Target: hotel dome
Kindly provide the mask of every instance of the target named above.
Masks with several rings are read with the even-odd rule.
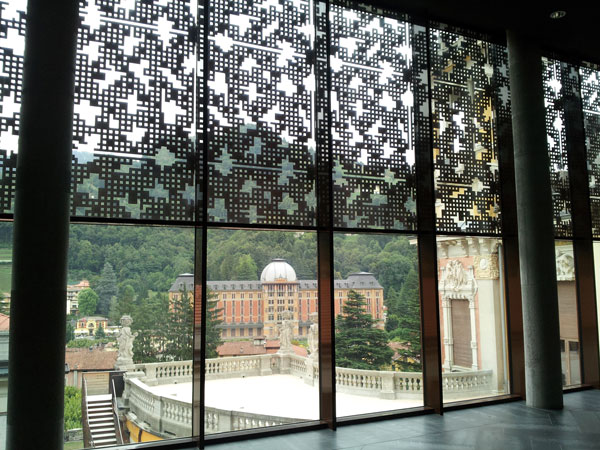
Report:
[[[261,282],[273,282],[277,280],[284,279],[290,282],[297,281],[297,279],[295,271],[290,264],[287,263],[284,259],[280,258],[274,258],[263,270],[261,276]]]

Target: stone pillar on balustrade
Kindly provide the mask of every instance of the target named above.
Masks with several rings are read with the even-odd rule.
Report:
[[[306,360],[306,375],[304,378],[305,383],[314,386],[315,376],[314,378],[315,369],[316,367],[318,372],[319,359],[319,347],[318,338],[319,334],[318,323],[318,312],[313,312],[308,315],[312,323],[309,328],[308,335],[308,357]]]
[[[284,311],[282,314],[283,318],[282,323],[278,326],[279,334],[280,347],[277,353],[280,358],[280,374],[290,374],[291,358],[294,353],[292,345],[292,340],[294,333],[295,325],[297,325],[293,319],[293,315],[291,311]]]

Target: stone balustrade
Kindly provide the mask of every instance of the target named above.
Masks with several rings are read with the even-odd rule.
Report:
[[[273,426],[301,422],[307,419],[290,418],[235,411],[231,411],[210,407],[205,407],[205,431],[208,433],[215,433],[229,431],[234,431]]]
[[[134,370],[144,372],[144,380],[147,385],[153,385],[170,384],[176,382],[188,382],[192,380],[193,364],[192,360],[186,361],[172,361],[160,363],[156,363],[136,364]]]
[[[453,400],[462,399],[471,396],[478,396],[487,394],[491,395],[495,393],[492,389],[493,374],[493,370],[478,370],[480,371],[452,372],[442,374],[442,385],[444,400]]]
[[[149,390],[148,386],[192,381],[192,361],[179,361],[136,365],[136,371],[125,376],[125,397],[128,402],[130,419],[139,424],[146,424],[148,431],[166,437],[191,435],[192,407],[189,403],[155,394]],[[307,384],[318,385],[319,373],[317,360],[292,354],[276,354],[206,359],[206,380],[252,376],[264,376],[274,374],[289,374],[303,379]],[[389,399],[400,399],[415,400],[422,397],[423,382],[422,373],[367,370],[336,367],[336,388],[337,392]],[[205,407],[205,431],[210,432],[232,431],[291,423],[304,420]],[[444,400],[454,400],[476,396],[492,395],[493,372],[488,370],[442,373]]]

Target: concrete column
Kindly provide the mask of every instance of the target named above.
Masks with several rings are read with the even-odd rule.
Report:
[[[529,406],[543,408],[562,408],[562,382],[559,343],[559,325],[554,246],[553,218],[548,155],[546,137],[541,58],[539,48],[529,40],[515,32],[507,31],[509,57],[510,85],[511,90],[516,196],[518,227],[525,355],[526,401]]]
[[[78,5],[77,0],[54,2],[43,0],[28,0],[23,92],[22,97],[14,224],[7,433],[7,450],[58,449],[63,449],[64,356],[66,317],[65,305],[69,222],[69,203],[75,58]]]

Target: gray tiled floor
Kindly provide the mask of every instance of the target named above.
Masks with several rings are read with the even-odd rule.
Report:
[[[559,411],[551,411],[528,408],[523,401],[447,412],[442,416],[430,415],[390,420],[366,424],[339,427],[337,431],[321,430],[209,446],[209,450],[324,450],[341,449],[356,450],[443,449],[496,449],[509,450],[530,449],[534,450],[577,449],[600,449],[600,390],[591,390],[564,394],[565,409]]]

